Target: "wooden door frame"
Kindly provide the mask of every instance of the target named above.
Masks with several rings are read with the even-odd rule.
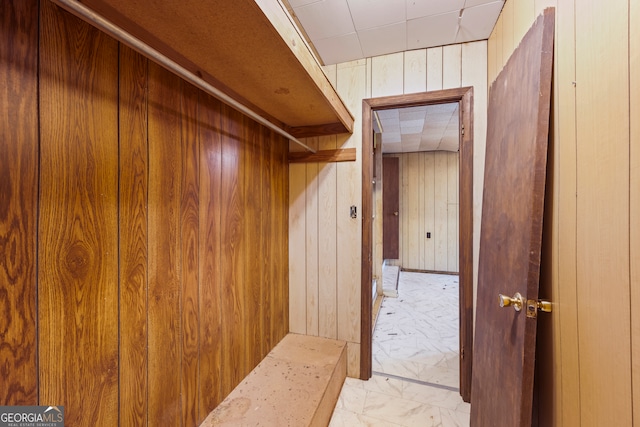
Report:
[[[458,102],[460,106],[460,116],[461,130],[459,164],[459,247],[460,367],[460,393],[464,401],[470,402],[472,369],[473,323],[473,87],[459,88],[387,97],[363,99],[362,110],[363,135],[362,146],[362,212],[363,218],[362,233],[361,298],[361,320],[360,379],[367,380],[372,376],[372,262],[373,188],[371,184],[373,179],[373,144],[372,111],[424,105]]]

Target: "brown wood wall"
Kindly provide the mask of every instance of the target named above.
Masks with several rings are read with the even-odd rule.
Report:
[[[282,138],[215,100],[126,47],[44,0],[0,2],[0,198],[0,405],[64,405],[67,426],[197,425],[288,332],[288,146]]]

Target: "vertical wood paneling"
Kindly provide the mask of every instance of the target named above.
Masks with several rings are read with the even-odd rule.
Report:
[[[295,333],[306,334],[306,255],[304,251],[306,247],[306,237],[305,208],[306,196],[305,192],[306,178],[306,164],[290,164],[289,169],[289,253],[299,255],[289,261],[289,331]]]
[[[181,346],[181,403],[182,425],[189,426],[197,424],[199,410],[198,406],[199,372],[199,275],[199,157],[200,151],[198,137],[198,92],[193,86],[184,84],[181,100],[181,125],[180,144],[182,165],[180,207],[180,235],[181,299],[180,303],[181,311],[180,330]]]
[[[222,318],[221,313],[224,309],[221,299],[222,282],[221,277],[221,208],[221,171],[222,167],[220,103],[212,98],[201,94],[198,112],[200,157],[199,216],[200,237],[199,241],[200,287],[199,304],[200,322],[199,326],[200,334],[199,400],[198,423],[202,421],[222,400],[221,383],[221,363],[223,347],[222,332]]]
[[[221,251],[223,257],[221,261],[222,305],[227,308],[223,313],[222,325],[224,346],[222,364],[222,394],[226,396],[242,379],[248,366],[244,339],[247,328],[243,321],[245,314],[246,289],[242,285],[244,278],[243,253],[244,209],[242,208],[243,174],[242,166],[244,151],[242,144],[243,117],[238,113],[223,105],[222,138],[222,151],[221,202],[222,206],[221,217],[222,230]]]
[[[362,264],[360,241],[361,229],[362,178],[361,157],[362,135],[360,126],[363,98],[402,94],[406,91],[418,90],[421,82],[426,80],[425,90],[438,90],[443,88],[443,79],[451,87],[469,84],[477,87],[479,103],[473,104],[476,108],[480,105],[485,106],[477,110],[475,120],[483,121],[486,110],[487,43],[483,41],[447,47],[439,47],[348,62],[325,68],[330,79],[334,80],[341,97],[356,116],[355,132],[351,135],[337,135],[335,148],[357,147],[357,160],[354,164],[342,163],[335,164],[336,172],[335,184],[329,176],[324,187],[324,165],[318,165],[318,218],[308,222],[317,215],[304,212],[307,188],[299,183],[315,182],[306,175],[307,169],[299,164],[290,165],[289,182],[292,187],[289,209],[290,231],[290,278],[298,277],[299,283],[291,283],[290,313],[306,320],[308,306],[301,307],[300,301],[306,301],[307,284],[305,280],[309,273],[304,269],[307,263],[306,242],[307,229],[318,230],[318,240],[327,238],[327,245],[335,245],[335,275],[330,262],[324,260],[322,240],[318,241],[318,319],[320,332],[323,318],[333,321],[331,307],[335,279],[335,305],[337,313],[337,337],[348,341],[349,376],[357,376],[358,357],[352,353],[358,347],[359,315],[360,290],[365,288],[360,279],[360,271]],[[423,222],[417,222],[419,228],[410,235],[416,239],[418,269],[430,262],[432,270],[435,265],[434,252],[435,238],[426,239],[425,233],[428,226]],[[400,263],[410,255],[408,215],[401,213],[400,228]],[[409,178],[408,158],[400,157],[400,186],[406,189]],[[428,215],[434,208],[422,203],[429,195],[418,192],[418,213]],[[484,135],[476,130],[476,144],[480,154],[484,154]],[[417,181],[430,185],[425,168],[419,168]],[[412,209],[412,204],[401,199],[400,212],[406,213]],[[348,214],[350,205],[358,207],[358,218],[351,220]],[[444,231],[445,245],[454,237],[447,224]],[[325,217],[324,206],[335,212],[335,226],[331,216]],[[444,264],[448,265],[449,247],[442,252],[445,257]],[[298,324],[292,320],[291,324],[304,325],[300,330],[306,333],[306,325],[302,319]],[[445,219],[449,219],[447,212],[448,200],[444,200]],[[428,155],[423,155],[422,163],[427,163]],[[484,157],[474,157],[474,161],[484,161]],[[325,201],[335,200],[335,208]],[[433,225],[429,231],[436,235]],[[446,198],[447,188],[441,192]],[[486,131],[486,126],[480,126],[481,130]],[[306,208],[316,210],[312,205]],[[479,58],[480,63],[473,62]]]
[[[428,179],[425,164],[428,153],[424,152],[416,153],[416,155],[419,159],[419,180],[416,192],[418,196],[419,212],[419,217],[417,233],[416,233],[420,241],[419,249],[420,249],[418,265],[420,269],[425,269],[426,251],[426,221],[425,221],[428,202],[430,199],[426,199],[424,189],[426,188]]]
[[[400,158],[400,173],[403,183],[400,187],[400,223],[404,224],[400,232],[400,244],[405,246],[400,254],[399,263],[403,268],[421,270],[457,272],[457,260],[450,262],[452,256],[457,257],[459,242],[457,238],[458,220],[457,200],[458,196],[458,153],[440,151],[433,152],[393,154]],[[431,238],[426,237],[427,232],[431,232]]]
[[[336,230],[337,214],[335,196],[338,188],[337,181],[337,166],[334,162],[319,165],[318,206],[319,230],[323,230],[319,235],[319,246],[318,251],[319,261],[320,289],[318,305],[319,335],[328,338],[337,338],[337,285],[336,270],[337,260],[336,256],[338,238]],[[327,136],[319,138],[319,150],[336,149],[336,136]]]
[[[262,182],[260,173],[261,157],[260,125],[243,116],[244,137],[241,144],[244,152],[242,164],[242,202],[244,206],[242,235],[243,241],[244,259],[240,259],[244,270],[244,282],[240,285],[246,289],[245,300],[245,315],[244,320],[245,328],[244,345],[246,356],[245,377],[263,358],[261,351],[261,336],[263,328],[263,305],[261,288],[264,287],[261,254],[263,237],[261,233],[262,209],[261,199],[262,191]]]
[[[287,247],[288,171],[286,141],[230,109],[220,110],[220,104],[139,55],[48,2],[27,1],[2,4],[0,74],[3,78],[0,126],[0,190],[4,196],[0,218],[0,280],[14,285],[0,290],[0,312],[8,305],[11,314],[0,321],[2,370],[1,397],[3,404],[64,404],[68,425],[196,425],[288,331]],[[16,341],[16,332],[22,340],[17,351],[6,352]]]
[[[113,425],[111,417],[118,412],[118,187],[118,46],[116,42],[48,2],[41,4],[41,47],[40,70],[41,145],[38,298],[40,402],[65,406],[65,420],[68,425]]]
[[[577,200],[577,281],[580,285],[577,302],[579,309],[578,313],[582,425],[631,425],[630,338],[630,305],[618,303],[629,300],[629,101],[629,59],[628,2],[603,3],[577,0],[575,9],[576,29],[576,58]],[[601,369],[604,364],[609,367],[605,372]],[[616,221],[602,221],[613,217]]]
[[[435,188],[434,207],[435,229],[432,238],[434,239],[435,265],[435,270],[440,271],[447,271],[447,255],[448,229],[447,222],[448,218],[447,207],[447,181],[448,175],[447,166],[447,153],[439,151],[435,153]]]
[[[534,0],[509,0],[509,2],[513,2],[514,30],[514,48],[516,47],[534,21],[537,15],[534,11]]]
[[[120,250],[120,418],[122,425],[145,425],[147,417],[148,384],[147,379],[147,320],[148,264],[147,241],[148,213],[147,206],[148,176],[147,129],[147,98],[148,60],[129,48],[120,46],[120,111],[119,169],[120,173],[120,215],[119,228]]]
[[[459,191],[458,184],[458,155],[447,155],[447,162],[447,226],[447,266],[446,271],[458,271],[458,195]]]
[[[488,89],[487,80],[487,64],[494,62],[487,58],[489,42],[465,43],[462,48],[462,86],[474,86],[473,99],[473,194],[473,256],[473,269],[474,295],[476,295],[480,237],[484,176],[487,118],[486,114]],[[465,104],[461,103],[461,109]]]
[[[496,61],[494,60],[496,56],[496,39],[494,35],[495,28],[487,42],[487,59],[492,58],[487,63],[488,84],[494,81],[496,76],[497,76]],[[465,70],[463,67],[463,71]]]
[[[495,44],[496,48],[494,62],[495,60],[496,72],[496,77],[501,71],[504,65],[505,61],[503,61],[503,19],[502,15],[500,15],[495,25],[493,32],[493,36],[495,40]]]
[[[515,19],[514,10],[514,0],[506,1],[501,12],[502,26],[502,38],[503,42],[502,46],[503,52],[503,62],[506,63],[506,62],[513,52],[515,48],[514,32],[514,23]]]
[[[436,175],[435,164],[435,152],[429,152],[425,154],[425,161],[424,165],[425,171],[425,183],[424,187],[425,205],[425,213],[424,218],[425,228],[425,232],[422,236],[425,248],[425,259],[424,266],[425,270],[435,270],[435,243],[434,234],[436,225],[435,208],[436,205],[435,200],[436,195],[435,190]],[[426,232],[431,232],[431,238],[426,238]]]
[[[149,209],[148,236],[149,258],[148,364],[149,397],[148,420],[149,424],[177,425],[181,423],[181,355],[182,351],[181,332],[181,250],[180,231],[182,158],[181,147],[181,123],[180,119],[182,82],[176,77],[153,63],[149,63],[149,116],[148,121],[149,143]]]
[[[38,404],[36,336],[36,235],[38,203],[38,29],[38,13],[37,2],[1,2],[0,7],[0,115],[0,192],[2,199],[0,207],[0,334],[2,341],[0,348],[0,405],[34,405]]]
[[[337,230],[340,240],[337,250],[337,263],[338,338],[353,343],[360,343],[361,321],[360,311],[361,295],[361,277],[362,203],[362,144],[360,143],[362,136],[361,128],[356,126],[352,135],[339,135],[338,146],[342,148],[355,147],[358,161],[337,163],[337,180],[340,184],[340,190],[337,195]],[[366,60],[360,60],[337,66],[337,89],[358,122],[362,120],[362,100],[366,93]],[[348,344],[348,375],[359,377],[359,357],[349,355],[355,351],[359,351],[359,347]],[[351,218],[349,214],[350,206],[356,206],[358,218]]]
[[[423,240],[419,233],[421,220],[420,213],[420,174],[421,170],[420,165],[420,154],[407,157],[406,167],[407,185],[407,197],[405,199],[405,207],[407,218],[407,226],[405,230],[406,246],[405,258],[403,260],[405,266],[411,266],[420,267],[420,247]]]
[[[460,87],[461,81],[461,75],[462,69],[461,64],[462,56],[461,58],[462,44],[455,44],[443,47],[443,80],[442,87],[443,89],[456,88]]]
[[[443,48],[441,47],[427,48],[427,91],[431,91],[443,89]]]
[[[422,92],[426,91],[427,77],[427,64],[426,49],[419,49],[421,50],[416,50],[404,52],[404,65],[403,69],[404,75],[404,85],[403,94],[413,93]]]
[[[577,269],[577,202],[576,198],[577,182],[576,87],[572,84],[576,80],[575,21],[575,0],[559,2],[557,9],[556,53],[555,58],[557,99],[554,104],[554,109],[557,113],[554,147],[556,151],[558,207],[557,219],[558,227],[558,236],[555,246],[557,253],[554,260],[557,270],[553,290],[559,309],[554,317],[554,346],[559,350],[555,356],[559,391],[555,401],[557,406],[555,419],[558,424],[567,425],[574,422],[581,423],[581,401],[575,396],[580,396],[580,363],[578,351],[578,307],[576,303],[578,296]]]
[[[632,189],[640,189],[640,121],[632,119],[630,123],[630,190],[630,256],[630,260],[640,260],[640,192]],[[640,263],[632,261],[630,266],[632,321],[632,368],[633,410],[635,425],[640,424],[640,373],[640,311],[635,308],[640,302],[639,288],[640,282]],[[629,117],[634,118],[640,117],[640,99],[637,95],[640,91],[640,3],[629,1],[629,42],[630,62],[629,66],[630,74],[629,78],[630,86],[629,91],[631,95]]]
[[[306,232],[305,237],[306,269],[306,299],[305,303],[306,307],[306,334],[315,336],[319,335],[319,234],[318,219],[319,221],[318,178],[318,174],[319,168],[318,163],[310,163],[306,165],[305,204],[305,212]],[[311,138],[306,140],[310,147],[317,149],[318,145],[318,138]]]
[[[378,97],[385,96],[402,93],[404,85],[403,83],[404,77],[404,53],[396,53],[394,54],[386,55],[375,57],[371,59],[371,97]],[[362,79],[362,85],[366,83],[366,79]]]

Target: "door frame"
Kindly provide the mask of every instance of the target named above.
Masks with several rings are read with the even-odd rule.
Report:
[[[459,276],[460,342],[460,393],[464,401],[469,402],[471,393],[473,334],[473,87],[459,88],[386,97],[363,99],[362,110],[363,137],[362,142],[362,217],[361,314],[360,379],[367,380],[372,376],[372,295],[371,291],[372,275],[372,264],[373,188],[371,184],[373,179],[373,142],[372,111],[424,105],[458,102],[460,106],[460,119],[461,129],[459,159]]]

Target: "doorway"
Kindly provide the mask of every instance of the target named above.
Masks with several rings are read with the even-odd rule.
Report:
[[[397,96],[367,99],[363,100],[363,140],[362,151],[363,161],[362,184],[362,202],[363,226],[362,230],[361,303],[361,334],[360,375],[363,380],[371,377],[372,369],[372,296],[371,289],[373,266],[372,254],[373,242],[373,189],[372,185],[374,160],[373,153],[373,133],[372,112],[376,111],[435,104],[459,103],[460,130],[459,169],[459,269],[460,291],[459,299],[460,321],[460,393],[465,401],[470,401],[471,382],[473,330],[473,278],[472,257],[473,213],[473,87],[444,90]]]

